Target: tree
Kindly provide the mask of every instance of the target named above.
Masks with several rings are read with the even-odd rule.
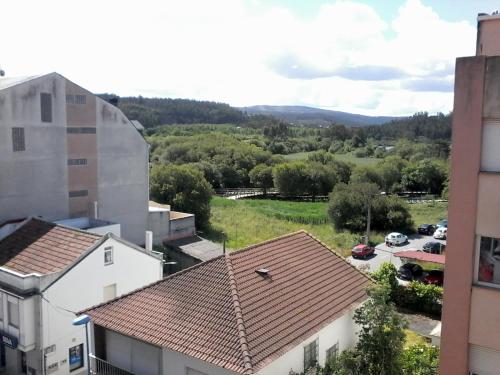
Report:
[[[328,213],[336,229],[341,230],[345,229],[353,231],[360,231],[366,228],[366,219],[368,204],[371,204],[372,198],[380,194],[377,185],[369,183],[351,183],[348,185],[344,183],[338,183],[331,194],[328,209]]]
[[[426,159],[416,163],[411,164],[403,169],[402,184],[404,188],[410,191],[423,191],[435,194],[441,194],[447,175],[447,167],[443,163],[439,163],[435,160],[430,159]]]
[[[439,348],[423,344],[415,344],[404,350],[401,360],[402,366],[402,374],[407,375],[438,375],[439,359]]]
[[[403,352],[403,348],[405,340],[405,335],[403,330],[406,326],[406,322],[402,316],[397,312],[392,302],[390,302],[390,289],[386,286],[377,286],[367,290],[369,298],[362,306],[355,311],[354,316],[355,323],[360,327],[359,340],[355,348],[361,355],[363,374],[372,375],[402,375],[402,370],[400,358]]]
[[[357,166],[353,171],[351,175],[351,181],[354,183],[371,183],[376,184],[380,188],[383,186],[382,179],[377,169],[373,167],[367,166]]]
[[[250,181],[253,185],[262,189],[265,196],[268,189],[274,187],[273,178],[273,168],[265,164],[259,164],[253,168],[249,173]]]
[[[150,177],[150,196],[156,201],[160,203],[170,204],[173,209],[195,214],[196,225],[200,228],[204,228],[208,225],[210,217],[210,202],[213,191],[211,186],[206,180],[200,170],[192,166],[164,165],[155,165],[151,168]]]

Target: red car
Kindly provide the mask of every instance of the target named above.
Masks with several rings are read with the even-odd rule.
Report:
[[[351,254],[353,258],[365,258],[369,256],[370,255],[374,254],[374,248],[367,245],[362,244],[358,244],[352,249]]]
[[[427,275],[423,278],[424,283],[429,284],[440,286],[444,285],[443,284],[444,278],[444,272],[441,270],[430,270],[432,271],[428,271]]]

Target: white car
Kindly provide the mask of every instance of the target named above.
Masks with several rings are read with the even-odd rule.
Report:
[[[408,239],[409,238],[405,235],[400,233],[395,232],[388,234],[385,238],[385,243],[389,245],[399,245],[407,243]]]
[[[439,227],[434,233],[433,237],[436,239],[441,239],[445,240],[447,237],[447,228],[445,227]]]

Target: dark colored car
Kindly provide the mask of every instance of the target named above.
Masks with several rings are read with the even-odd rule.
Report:
[[[435,254],[440,254],[444,252],[446,245],[443,244],[439,242],[431,241],[433,242],[427,242],[423,247],[423,251],[428,253]]]
[[[441,270],[430,270],[426,275],[423,280],[424,283],[429,284],[440,286],[444,285],[443,284],[444,278],[444,272]]]
[[[418,228],[418,232],[419,234],[428,235],[432,235],[434,232],[436,228],[434,225],[430,224],[421,224]]]
[[[407,263],[402,265],[399,269],[397,273],[397,277],[403,280],[407,280],[409,281],[413,280],[418,279],[423,275],[423,270],[421,266],[417,264],[413,263]]]
[[[353,258],[366,258],[371,255],[374,254],[374,248],[370,246],[362,244],[358,244],[352,249],[351,254]]]

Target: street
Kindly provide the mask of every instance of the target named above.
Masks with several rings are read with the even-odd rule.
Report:
[[[394,256],[393,254],[401,251],[416,250],[421,250],[424,244],[428,242],[439,242],[446,245],[446,241],[435,239],[431,236],[416,234],[408,236],[409,240],[407,244],[400,246],[388,246],[384,243],[378,244],[375,248],[375,253],[366,259],[355,259],[350,256],[346,260],[355,266],[363,268],[366,272],[373,272],[379,269],[380,266],[385,262],[389,262],[394,264],[398,269],[402,264],[400,258]]]

